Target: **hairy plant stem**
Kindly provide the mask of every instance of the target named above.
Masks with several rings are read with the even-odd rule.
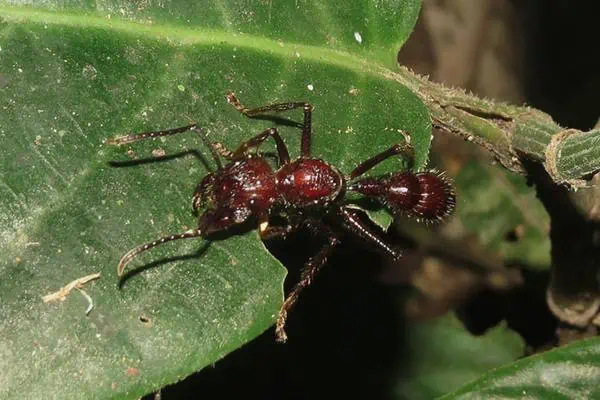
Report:
[[[479,98],[460,89],[445,87],[413,72],[402,66],[397,73],[381,72],[411,89],[424,103],[430,112],[434,129],[460,136],[481,146],[492,152],[501,164],[513,172],[525,173],[524,159],[540,162],[554,183],[561,184],[574,188],[584,187],[594,173],[600,170],[600,129],[594,129],[586,132],[561,127],[547,114],[529,107],[521,107]]]

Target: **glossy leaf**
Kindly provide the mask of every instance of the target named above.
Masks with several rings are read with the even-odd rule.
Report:
[[[525,358],[514,363],[487,373],[482,377],[453,393],[443,397],[443,399],[478,399],[483,398],[506,399],[540,398],[549,399],[591,399],[600,398],[600,389],[598,385],[598,378],[600,374],[600,338],[593,338],[579,341],[563,347]]]
[[[414,324],[408,331],[410,353],[403,356],[411,360],[410,367],[403,376],[398,379],[396,393],[398,398],[415,399],[430,399],[435,398],[459,387],[479,377],[481,373],[513,361],[522,356],[524,352],[524,343],[521,337],[503,324],[491,329],[483,335],[475,336],[468,332],[460,321],[452,313],[434,320]]]
[[[115,268],[120,256],[135,245],[195,226],[190,203],[194,187],[212,165],[198,138],[190,134],[118,147],[106,146],[106,139],[125,133],[181,126],[194,120],[208,131],[209,137],[232,147],[274,124],[270,121],[246,119],[225,102],[224,92],[233,89],[248,106],[305,98],[315,105],[313,151],[347,173],[359,162],[404,139],[397,130],[410,131],[420,167],[427,160],[431,126],[426,110],[413,94],[390,79],[397,49],[412,29],[419,7],[418,1],[369,2],[313,2],[173,2],[166,6],[146,6],[129,2],[82,3],[44,2],[45,9],[6,4],[0,6],[0,203],[0,337],[0,398],[45,398],[50,393],[59,398],[134,398],[180,379],[212,363],[270,327],[281,303],[285,269],[267,252],[252,227],[210,243],[198,239],[174,242],[140,256],[131,267],[142,267],[119,288]],[[41,297],[93,272],[102,276],[67,295],[63,302],[44,303]],[[282,125],[281,130],[293,156],[298,154],[299,129]],[[390,160],[372,172],[377,173],[399,168],[400,160]],[[372,213],[384,225],[386,213]],[[300,121],[300,111],[285,117]],[[85,315],[91,299],[94,308]]]

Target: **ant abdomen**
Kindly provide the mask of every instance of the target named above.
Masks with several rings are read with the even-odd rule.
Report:
[[[385,204],[393,212],[406,214],[423,220],[438,221],[451,214],[455,208],[456,196],[451,184],[442,174],[433,171],[420,173],[402,172],[395,173],[389,176],[363,178],[350,185],[349,190],[355,191],[370,197],[375,197]]]

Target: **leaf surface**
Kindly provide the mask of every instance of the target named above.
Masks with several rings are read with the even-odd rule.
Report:
[[[108,146],[105,139],[127,133],[170,128],[196,122],[207,130],[210,138],[232,148],[275,123],[271,121],[247,119],[226,103],[224,94],[232,89],[248,107],[283,101],[309,100],[315,107],[313,152],[348,173],[359,162],[404,139],[399,130],[410,131],[419,168],[427,161],[431,126],[425,108],[411,92],[390,79],[396,51],[406,39],[416,20],[420,2],[406,0],[377,2],[235,2],[177,2],[153,6],[129,2],[44,2],[44,8],[0,2],[0,200],[3,206],[0,212],[0,361],[0,398],[97,398],[135,398],[179,380],[213,362],[260,334],[272,324],[281,303],[285,268],[267,252],[252,227],[215,241],[187,240],[170,243],[142,255],[130,265],[138,271],[119,288],[115,267],[122,254],[134,246],[193,227],[196,222],[191,212],[191,195],[200,178],[214,166],[198,138],[187,134],[120,147]],[[102,276],[69,293],[62,302],[44,303],[41,297],[94,272]],[[300,129],[286,125],[279,127],[293,157],[298,155]],[[390,160],[372,172],[379,173],[400,168],[401,160]],[[384,225],[390,222],[386,213],[374,211],[371,215]],[[281,116],[300,122],[300,111]]]

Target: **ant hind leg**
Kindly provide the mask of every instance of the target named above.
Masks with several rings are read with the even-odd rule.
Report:
[[[306,262],[304,267],[301,272],[301,276],[300,280],[286,298],[280,310],[275,329],[276,341],[282,343],[287,342],[287,335],[285,331],[285,326],[288,316],[288,314],[298,301],[300,293],[312,283],[316,275],[319,271],[326,263],[328,258],[332,253],[336,246],[341,243],[338,237],[329,227],[317,220],[311,218],[303,223],[308,228],[314,233],[318,233],[327,237],[327,242],[318,253]]]
[[[350,179],[355,179],[389,158],[398,155],[403,155],[408,162],[410,167],[412,168],[415,156],[413,147],[407,143],[396,144],[384,151],[360,163],[350,174]]]

